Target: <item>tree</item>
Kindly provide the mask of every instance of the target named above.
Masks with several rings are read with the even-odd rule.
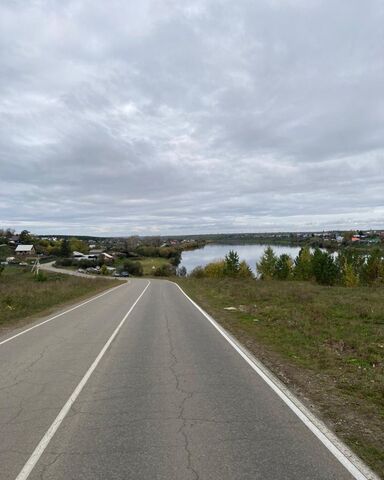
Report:
[[[359,276],[354,267],[353,264],[349,263],[346,261],[343,267],[342,274],[342,281],[344,286],[351,287],[355,287],[359,285]]]
[[[32,236],[31,236],[29,231],[28,230],[24,230],[20,233],[19,238],[19,240],[21,244],[31,244],[32,240]]]
[[[311,251],[309,247],[303,247],[300,251],[294,262],[294,266],[293,275],[295,279],[300,280],[306,281],[310,280],[313,276],[312,261],[312,257]]]
[[[293,262],[292,258],[288,255],[286,254],[282,254],[277,260],[276,262],[275,269],[273,276],[278,279],[281,280],[287,280],[292,276],[293,266]]]
[[[0,277],[3,272],[4,270],[4,265],[0,265]]]
[[[86,254],[89,252],[89,247],[87,243],[82,240],[76,238],[72,238],[69,240],[69,244],[71,252],[76,251]]]
[[[254,278],[254,275],[250,267],[246,262],[247,261],[243,261],[241,262],[240,263],[238,273],[237,272],[238,277],[243,278]]]
[[[313,268],[313,273],[316,280],[319,284],[326,285],[334,285],[338,278],[339,274],[339,270],[332,256],[327,252],[323,252],[319,249],[316,249],[314,253],[312,262]]]
[[[375,249],[368,257],[365,263],[362,268],[362,275],[364,282],[370,284],[384,277],[384,263],[380,249]]]
[[[64,238],[61,243],[60,250],[60,255],[63,257],[68,257],[70,256],[72,252],[71,249],[70,244],[67,238]]]
[[[259,275],[262,280],[268,280],[273,278],[275,271],[277,260],[277,258],[272,248],[269,245],[265,250],[263,255],[260,261],[256,263],[256,268]]]
[[[228,275],[234,276],[239,272],[240,264],[239,257],[236,251],[230,250],[228,254],[225,257],[225,274]]]

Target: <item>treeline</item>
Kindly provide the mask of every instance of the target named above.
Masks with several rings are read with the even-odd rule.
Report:
[[[384,258],[381,249],[376,249],[367,255],[356,252],[343,251],[336,255],[331,254],[318,248],[313,250],[309,247],[303,247],[296,258],[292,258],[288,253],[277,256],[271,247],[267,247],[260,261],[256,263],[257,278],[261,280],[282,280],[313,281],[323,285],[340,285],[351,287],[362,285],[372,285],[376,283],[384,282]],[[196,267],[189,276],[199,278],[221,278],[230,276],[241,278],[254,278],[253,272],[247,263],[239,260],[238,254],[231,250],[224,260],[214,262],[202,267]]]
[[[286,280],[317,281],[316,282],[323,285],[342,285],[350,287],[361,285],[370,285],[384,281],[384,260],[383,255],[380,249],[374,250],[367,255],[356,252],[342,251],[335,255],[329,253],[318,248],[312,251],[308,246],[301,249],[298,256],[294,259],[290,256],[286,254],[276,256],[272,248],[268,247],[265,251],[260,261],[256,266],[259,278],[263,280],[273,279]]]

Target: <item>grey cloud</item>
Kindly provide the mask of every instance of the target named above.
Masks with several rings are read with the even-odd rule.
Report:
[[[145,0],[141,2],[86,0],[63,2],[55,0],[3,3],[0,12],[0,224],[42,232],[121,234],[162,232],[167,233],[368,227],[384,227],[384,200],[381,187],[384,180],[384,8],[380,0],[304,1],[202,0],[191,2]]]

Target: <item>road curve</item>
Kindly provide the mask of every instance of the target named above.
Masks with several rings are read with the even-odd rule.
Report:
[[[256,480],[349,480],[354,478],[298,418],[174,284],[164,281],[134,280],[76,309],[0,345],[0,480],[30,479],[139,480]],[[43,438],[45,444],[37,457],[32,455]],[[59,416],[60,420],[51,436],[49,429]]]

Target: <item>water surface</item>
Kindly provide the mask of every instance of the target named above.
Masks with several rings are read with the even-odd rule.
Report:
[[[181,266],[185,266],[189,274],[196,266],[204,266],[213,261],[223,259],[230,250],[233,250],[237,252],[241,260],[245,260],[249,265],[254,273],[256,272],[256,264],[260,259],[268,245],[225,245],[208,244],[204,248],[190,251],[183,252],[182,257]],[[288,254],[295,258],[300,251],[300,247],[281,246],[271,245],[276,255],[280,255],[284,253]]]

